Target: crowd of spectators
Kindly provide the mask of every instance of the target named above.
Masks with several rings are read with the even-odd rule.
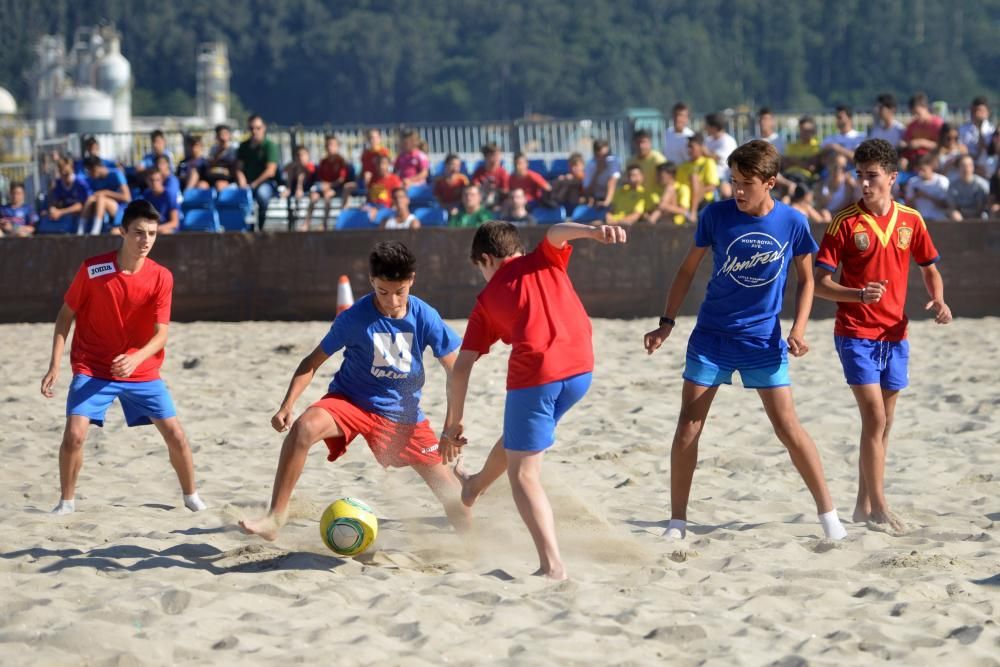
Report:
[[[588,220],[619,224],[656,223],[692,224],[705,204],[731,196],[726,160],[737,145],[722,114],[708,114],[699,133],[690,128],[690,109],[681,102],[672,108],[671,123],[661,138],[662,151],[655,150],[653,136],[642,128],[634,133],[631,154],[624,162],[603,138],[594,141],[590,160],[575,152],[563,161],[563,169],[543,174],[534,169],[527,155],[515,153],[509,173],[498,145],[483,145],[482,159],[469,175],[458,155],[447,155],[440,170],[433,172],[425,144],[414,130],[402,131],[395,159],[377,129],[368,130],[358,173],[333,134],[325,138],[324,154],[316,165],[305,146],[296,146],[292,161],[282,167],[278,145],[267,136],[267,125],[258,114],[248,118],[248,137],[236,146],[230,128],[221,124],[207,153],[201,136],[188,136],[182,161],[176,162],[161,131],[150,134],[150,151],[129,171],[102,157],[97,139],[85,139],[80,160],[59,156],[50,187],[39,210],[26,197],[23,184],[13,183],[0,213],[0,236],[30,236],[41,220],[73,220],[72,231],[78,234],[116,233],[115,218],[132,198],[149,200],[160,213],[164,234],[181,229],[183,193],[193,190],[222,190],[235,186],[250,191],[257,208],[257,230],[263,229],[270,201],[277,196],[287,199],[291,230],[302,216],[304,229],[311,229],[319,207],[322,229],[330,229],[332,211],[361,206],[372,225],[385,229],[420,228],[422,207],[433,206],[441,211],[435,219],[454,227],[475,227],[495,217],[526,225],[535,224],[546,210],[588,211]],[[854,113],[848,105],[835,107],[836,132],[820,138],[814,117],[799,117],[795,136],[787,140],[779,133],[774,113],[766,107],[757,111],[757,137],[773,144],[784,157],[775,193],[814,222],[826,222],[861,195],[852,162],[855,148],[866,138],[883,138],[896,147],[900,157],[895,196],[931,221],[1000,218],[1000,134],[991,122],[987,99],[978,96],[970,103],[968,120],[956,128],[933,113],[926,94],[918,93],[909,98],[910,122],[905,125],[896,119],[897,103],[893,94],[877,96],[873,124],[865,134],[854,128]]]

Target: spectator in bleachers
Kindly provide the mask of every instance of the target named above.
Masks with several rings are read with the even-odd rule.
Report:
[[[759,108],[757,119],[758,121],[758,135],[756,138],[763,140],[775,147],[779,154],[784,154],[785,141],[776,130],[776,122],[773,114],[770,108],[766,107]]]
[[[648,214],[655,210],[658,200],[652,192],[647,190],[644,185],[644,177],[641,167],[637,164],[631,164],[626,171],[626,184],[616,190],[609,208],[605,214],[605,220],[606,224],[630,226],[644,219]]]
[[[513,224],[521,226],[530,225],[536,225],[537,221],[527,208],[528,200],[525,192],[521,187],[512,187],[509,198],[505,203],[502,219]]]
[[[663,154],[653,149],[651,135],[647,130],[639,129],[633,135],[633,146],[634,152],[628,163],[629,167],[634,164],[638,165],[643,172],[644,180],[644,186],[648,189],[654,189],[657,182],[656,171],[659,166],[667,161]]]
[[[972,156],[977,169],[982,176],[987,173],[986,161],[990,140],[996,129],[990,121],[990,112],[987,99],[982,96],[976,96],[970,104],[970,120],[962,124],[959,129],[959,141],[966,147],[968,154]]]
[[[684,103],[678,102],[673,106],[671,114],[672,118],[672,125],[666,131],[664,136],[663,153],[666,160],[679,165],[688,160],[688,139],[695,133],[689,126],[689,109]]]
[[[552,184],[553,188],[550,199],[557,204],[564,207],[569,214],[579,205],[585,202],[583,190],[583,181],[585,174],[585,161],[580,153],[572,153],[568,159],[569,173],[558,176]]]
[[[512,194],[515,189],[520,189],[529,206],[540,203],[552,189],[551,185],[545,179],[542,175],[530,169],[527,156],[520,152],[514,155],[514,171],[509,178],[509,187]]]
[[[315,181],[316,167],[311,158],[308,149],[302,145],[297,145],[294,149],[294,158],[283,170],[286,188],[281,191],[281,197],[287,198],[288,208],[288,228],[291,232],[295,229],[299,207],[303,199],[309,195]],[[309,225],[305,225],[305,231],[309,231]]]
[[[450,215],[456,212],[461,206],[462,192],[470,183],[468,177],[461,172],[461,161],[457,155],[451,153],[445,157],[444,170],[441,176],[436,179],[433,190],[434,197],[442,208]]]
[[[853,171],[849,166],[847,157],[841,153],[829,153],[826,162],[826,174],[815,186],[815,205],[817,209],[833,214],[860,199],[860,192]]]
[[[876,100],[875,111],[875,121],[869,130],[868,139],[883,139],[898,150],[901,144],[905,128],[896,118],[897,102],[895,96],[889,93],[879,94]]]
[[[376,163],[375,170],[369,181],[367,191],[367,201],[371,208],[371,213],[373,220],[376,209],[392,206],[392,192],[404,186],[398,176],[391,172],[391,161],[388,155],[380,155]]]
[[[142,193],[140,198],[152,204],[160,216],[160,222],[158,226],[158,232],[167,234],[176,232],[179,225],[179,210],[177,198],[167,191],[162,173],[158,170],[152,170],[147,177],[149,185]]]
[[[315,175],[314,184],[310,189],[309,196],[310,200],[305,221],[305,229],[310,229],[315,206],[321,198],[324,203],[323,229],[327,231],[331,203],[334,197],[338,196],[342,198],[341,209],[346,209],[352,192],[356,189],[356,185],[351,178],[351,168],[347,161],[339,152],[339,140],[333,135],[326,135],[325,140],[325,146],[326,154],[317,167]]]
[[[389,157],[391,163],[391,157],[389,149],[382,144],[382,136],[380,130],[376,128],[370,128],[366,133],[366,145],[361,156],[361,181],[358,183],[366,188],[377,171],[379,161],[382,156]]]
[[[419,219],[409,210],[410,200],[405,188],[400,187],[393,190],[391,194],[393,203],[392,208],[392,214],[382,220],[380,224],[380,229],[385,230],[412,229],[419,229],[421,226]]]
[[[993,219],[1000,219],[1000,169],[998,169],[990,179],[990,200],[989,217]]]
[[[461,228],[470,227],[478,227],[485,222],[494,219],[493,213],[482,205],[482,193],[479,186],[473,184],[465,188],[462,195],[462,208],[448,218],[448,226]]]
[[[829,223],[832,219],[830,212],[824,209],[818,210],[814,203],[814,192],[806,186],[801,184],[794,184],[789,195],[789,203],[791,207],[801,212],[810,223]]]
[[[105,165],[110,169],[115,169],[119,166],[112,160],[102,158],[100,154],[100,145],[98,139],[93,135],[89,135],[84,138],[82,145],[82,154],[80,159],[76,161],[75,166],[76,171],[81,174],[84,173],[84,161],[87,157],[94,156],[100,158]]]
[[[729,180],[729,167],[727,163],[728,157],[738,146],[736,140],[726,130],[726,121],[722,114],[712,113],[705,116],[705,133],[704,144],[705,154],[716,161],[718,175],[720,182],[718,188],[721,198],[726,199],[731,198],[731,186]]]
[[[907,205],[917,210],[926,221],[944,220],[948,219],[948,193],[950,185],[948,179],[934,170],[936,160],[932,154],[926,154],[918,159],[916,175],[908,180],[905,187]]]
[[[95,235],[100,234],[106,215],[113,220],[117,214],[120,205],[125,205],[132,200],[131,192],[121,172],[116,169],[109,169],[99,157],[92,156],[85,159],[85,166],[87,181],[92,193],[85,203],[82,212],[78,229],[78,233],[84,231],[86,223],[90,222],[90,234]]]
[[[0,207],[0,236],[25,237],[32,235],[38,222],[38,217],[32,205],[26,201],[26,191],[23,183],[17,182],[11,182],[9,189],[9,203]]]
[[[215,127],[215,142],[209,152],[205,177],[206,184],[219,190],[223,189],[233,183],[237,182],[237,163],[236,150],[231,144],[231,131],[229,127],[223,124]]]
[[[815,120],[810,116],[806,115],[801,117],[798,122],[798,135],[796,141],[787,143],[782,160],[782,174],[787,178],[808,184],[813,182],[820,163],[820,146],[817,136],[817,129]]]
[[[906,128],[902,137],[903,156],[907,161],[907,169],[912,170],[921,157],[935,151],[938,145],[943,119],[931,112],[928,98],[925,93],[919,92],[910,98],[909,105],[913,118]]]
[[[408,188],[415,185],[422,185],[427,183],[429,172],[429,159],[426,153],[420,149],[421,140],[416,131],[412,130],[404,130],[400,138],[400,150],[394,165],[394,171],[403,183],[404,187]]]
[[[204,156],[201,136],[195,135],[188,138],[188,153],[178,167],[177,174],[178,179],[185,190],[202,186],[208,188],[208,183],[206,179],[207,174],[208,162]]]
[[[48,198],[46,211],[48,219],[56,221],[67,215],[78,215],[78,221],[77,234],[84,234],[83,218],[81,213],[85,204],[91,195],[91,191],[86,179],[76,177],[73,160],[68,157],[59,157],[57,163],[58,177],[53,183]]]
[[[483,205],[489,209],[498,209],[509,192],[510,188],[509,181],[509,175],[501,163],[501,153],[496,144],[490,143],[483,146],[481,150],[484,158],[483,163],[475,169],[471,179],[472,184],[479,186]]]
[[[950,179],[948,193],[949,218],[956,221],[985,219],[989,208],[990,185],[987,180],[975,173],[975,163],[971,155],[966,154],[961,157],[958,164],[958,173],[956,179]]]
[[[691,191],[690,186],[677,180],[677,167],[671,161],[657,166],[657,186],[652,193],[659,199],[656,207],[648,216],[650,222],[655,224],[661,220],[670,221],[677,225],[695,221],[691,211]]]
[[[586,164],[583,182],[584,196],[587,201],[588,205],[599,208],[609,208],[621,176],[621,165],[619,159],[610,153],[610,146],[608,140],[598,139],[593,142],[593,158]]]
[[[157,158],[164,155],[168,158],[171,171],[174,171],[174,161],[172,153],[166,147],[166,140],[163,132],[157,129],[150,133],[151,146],[152,150],[143,157],[136,169],[137,173],[144,176],[149,171],[153,169]]]
[[[847,159],[848,163],[852,163],[855,150],[865,138],[865,135],[853,128],[853,112],[851,108],[845,105],[837,105],[835,112],[835,122],[839,133],[824,137],[821,146],[821,152],[827,155],[832,154],[842,155]]]
[[[959,139],[959,131],[949,123],[943,123],[938,146],[934,153],[937,162],[935,167],[936,171],[945,175],[951,181],[958,177],[959,167],[959,161],[963,156],[968,155],[968,150],[965,144],[961,143]]]
[[[166,156],[158,156],[155,161],[155,169],[162,175],[165,189],[174,199],[180,201],[181,197],[181,185],[179,180],[171,171],[170,164]]]
[[[698,211],[705,205],[715,200],[719,181],[716,161],[705,154],[704,139],[701,133],[696,133],[688,139],[688,160],[679,166],[677,170],[677,180],[681,183],[687,184],[691,191],[690,212],[690,219],[696,219]]]
[[[276,187],[275,181],[278,174],[278,164],[280,157],[278,146],[266,137],[266,125],[260,115],[254,113],[248,120],[248,126],[251,136],[241,143],[237,151],[237,177],[242,186],[251,188],[258,207],[258,231],[263,231],[268,206],[275,193]]]

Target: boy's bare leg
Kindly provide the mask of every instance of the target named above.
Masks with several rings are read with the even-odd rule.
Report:
[[[455,471],[445,465],[435,464],[433,465],[413,465],[413,469],[419,474],[441,503],[451,524],[458,533],[463,533],[471,529],[472,516],[470,510],[461,501],[462,484]]]
[[[309,192],[309,201],[304,223],[304,231],[309,231],[311,228],[312,220],[315,208],[320,196],[319,193],[313,192]]]
[[[534,541],[539,558],[540,567],[538,573],[553,579],[561,580],[568,578],[560,555],[555,532],[552,509],[541,483],[541,465],[544,453],[540,451],[534,452],[510,450],[505,453],[508,463],[508,474],[515,503]]]
[[[706,387],[685,380],[683,384],[681,407],[671,449],[671,519],[667,529],[667,537],[683,538],[686,533],[687,507],[697,461],[698,445],[711,405],[718,391],[718,386]]]
[[[287,519],[288,507],[292,492],[303,470],[310,448],[316,443],[327,438],[342,437],[343,433],[330,413],[320,408],[309,408],[297,419],[289,431],[283,442],[273,488],[271,502],[268,513],[264,516],[253,519],[243,519],[238,523],[246,534],[255,534],[269,541],[276,539],[279,531]]]
[[[788,386],[757,390],[777,437],[785,445],[794,464],[814,499],[826,536],[833,539],[841,539],[847,535],[838,518],[824,477],[821,460],[814,442],[799,422],[794,406],[791,390]]]
[[[855,522],[870,521],[876,524],[885,524],[895,531],[904,530],[903,524],[889,509],[884,492],[884,468],[890,428],[898,391],[883,390],[877,384],[851,386],[861,414],[862,422],[859,463],[860,476],[858,498],[853,517]]]
[[[482,494],[501,476],[507,471],[507,461],[506,452],[503,445],[503,438],[501,437],[492,448],[480,472],[469,475],[464,469],[461,460],[455,465],[455,473],[462,482],[461,499],[464,505],[471,508]]]
[[[192,511],[198,511],[208,508],[198,495],[197,491],[192,453],[187,439],[177,416],[165,419],[153,419],[153,423],[163,438],[168,450],[170,462],[176,473],[183,493],[185,506]]]
[[[88,417],[77,415],[68,415],[59,454],[59,460],[61,495],[60,503],[53,510],[53,514],[67,514],[75,511],[75,489],[79,473],[82,467],[84,455],[84,445],[90,421]]]

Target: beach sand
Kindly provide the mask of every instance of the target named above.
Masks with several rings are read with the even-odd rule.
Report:
[[[790,363],[799,415],[820,448],[833,497],[850,534],[841,544],[823,540],[811,499],[765,419],[757,395],[737,385],[721,390],[703,435],[685,542],[670,542],[661,537],[669,514],[669,448],[678,409],[686,339],[694,319],[684,318],[662,351],[648,358],[640,347],[648,321],[594,320],[597,365],[592,391],[565,419],[544,466],[570,580],[559,584],[531,576],[537,560],[502,479],[477,505],[477,533],[465,543],[452,534],[435,499],[410,470],[382,471],[359,439],[336,465],[325,462],[325,447],[314,447],[293,502],[292,519],[274,544],[238,533],[237,520],[264,512],[282,439],[268,425],[297,363],[324,335],[327,323],[200,323],[172,325],[164,372],[193,445],[201,495],[211,508],[196,515],[185,510],[163,444],[153,428],[127,429],[116,404],[104,429],[91,428],[73,516],[48,516],[59,497],[57,457],[70,372],[65,358],[55,400],[42,398],[37,389],[47,363],[52,325],[0,326],[0,453],[0,582],[0,665],[246,665],[269,664],[426,665],[454,664],[593,665],[1000,665],[1000,346],[1000,319],[960,320],[944,328],[922,320],[912,326],[911,386],[900,398],[887,468],[887,497],[912,530],[895,537],[849,523],[856,488],[859,417],[834,353],[830,320],[810,323],[811,353]],[[476,469],[500,431],[507,351],[499,347],[476,365],[467,410],[467,465]],[[382,522],[375,547],[356,560],[338,558],[319,541],[318,518],[325,505],[342,496],[360,497],[375,508]],[[436,430],[444,414],[444,374],[429,364],[424,406]],[[328,362],[298,408],[322,394],[340,356]]]

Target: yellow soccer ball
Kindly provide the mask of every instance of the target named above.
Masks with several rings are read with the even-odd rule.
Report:
[[[377,537],[378,521],[374,511],[362,501],[352,498],[342,498],[329,505],[323,513],[320,520],[320,530],[321,538],[326,546],[339,555],[350,556],[359,555],[371,546]]]

